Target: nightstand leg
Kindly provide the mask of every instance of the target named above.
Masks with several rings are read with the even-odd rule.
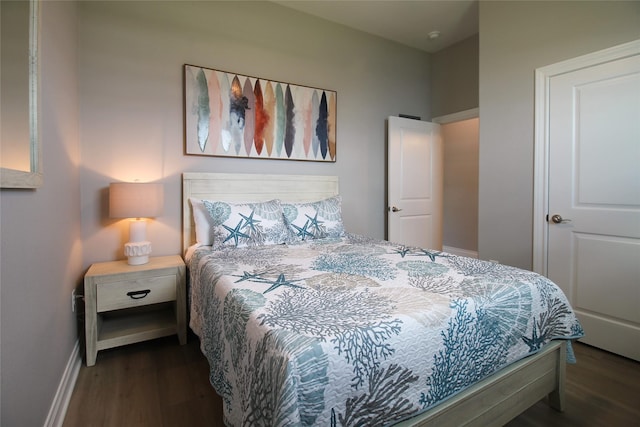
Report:
[[[86,355],[86,364],[88,367],[93,366],[95,365],[97,353],[95,350],[92,351],[87,348]]]
[[[178,278],[176,297],[176,317],[177,331],[180,345],[185,345],[187,341],[186,306],[186,267],[183,266],[179,268],[180,273]]]
[[[98,322],[96,310],[96,294],[95,285],[91,279],[92,278],[85,278],[85,336],[86,358],[86,365],[91,366],[95,365],[97,353],[97,338]]]

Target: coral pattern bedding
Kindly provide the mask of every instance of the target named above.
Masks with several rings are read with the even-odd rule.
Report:
[[[574,339],[584,334],[562,291],[542,275],[494,263],[347,234],[343,236],[291,243],[240,248],[200,246],[190,258],[190,326],[201,339],[201,348],[210,363],[210,381],[223,400],[225,423],[230,426],[389,425],[423,412],[509,364],[534,353],[552,339]]]

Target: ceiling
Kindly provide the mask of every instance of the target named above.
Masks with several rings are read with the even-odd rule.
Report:
[[[431,53],[438,51],[478,33],[478,0],[281,0],[275,2],[281,5],[393,41]],[[439,38],[429,38],[429,32],[439,31]]]

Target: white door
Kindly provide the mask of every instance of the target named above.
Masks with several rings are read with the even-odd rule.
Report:
[[[549,278],[561,287],[574,307],[585,331],[584,342],[640,361],[640,48],[636,48],[633,55],[597,63],[553,76],[549,79],[548,234],[547,272]]]
[[[387,215],[387,240],[410,246],[442,250],[442,220],[443,152],[439,125],[428,122],[397,117],[388,117],[387,191],[388,210]]]

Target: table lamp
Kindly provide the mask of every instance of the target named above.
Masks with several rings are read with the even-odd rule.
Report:
[[[124,245],[124,253],[128,258],[128,265],[142,265],[148,263],[151,251],[151,242],[146,240],[146,218],[153,218],[161,215],[163,210],[163,185],[158,183],[130,183],[123,182],[119,183],[111,183],[109,189],[109,213],[111,218],[131,218],[129,225],[129,242]]]

